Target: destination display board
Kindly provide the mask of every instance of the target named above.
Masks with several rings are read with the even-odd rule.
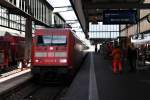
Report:
[[[137,14],[137,10],[104,10],[103,13],[103,24],[136,24],[138,19]]]

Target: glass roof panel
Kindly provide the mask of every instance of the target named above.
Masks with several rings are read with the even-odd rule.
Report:
[[[72,30],[75,30],[77,35],[80,37],[81,33],[82,34],[82,39],[84,37],[83,34],[84,35],[83,31],[79,23],[79,21],[78,21],[74,11],[73,12],[73,8],[72,8],[69,0],[47,0],[54,8],[54,12],[57,12],[67,21],[65,22],[72,26]]]

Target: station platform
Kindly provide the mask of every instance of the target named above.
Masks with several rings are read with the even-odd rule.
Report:
[[[0,96],[13,89],[17,86],[31,79],[32,76],[30,72],[30,69],[26,69],[26,70],[21,71],[17,73],[13,74],[9,76],[0,78]]]
[[[124,66],[123,71],[123,73],[121,74],[114,75],[113,72],[112,68],[111,61],[110,59],[104,59],[104,57],[102,55],[93,53],[90,53],[85,60],[83,64],[83,65],[73,81],[68,91],[64,97],[64,100],[150,100],[150,92],[149,94],[150,88],[150,72],[149,70],[142,72],[129,72]]]

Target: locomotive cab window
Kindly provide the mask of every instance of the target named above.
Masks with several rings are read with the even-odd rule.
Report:
[[[52,37],[51,35],[46,35],[44,36],[38,36],[37,39],[37,45],[43,45],[41,46],[51,45]]]
[[[61,36],[59,35],[54,35],[52,41],[52,45],[66,45],[67,43],[67,37],[62,35]]]

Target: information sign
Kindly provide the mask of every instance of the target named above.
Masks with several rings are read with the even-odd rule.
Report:
[[[103,24],[136,24],[137,22],[137,18],[138,20],[137,15],[137,10],[104,10],[103,13]]]

